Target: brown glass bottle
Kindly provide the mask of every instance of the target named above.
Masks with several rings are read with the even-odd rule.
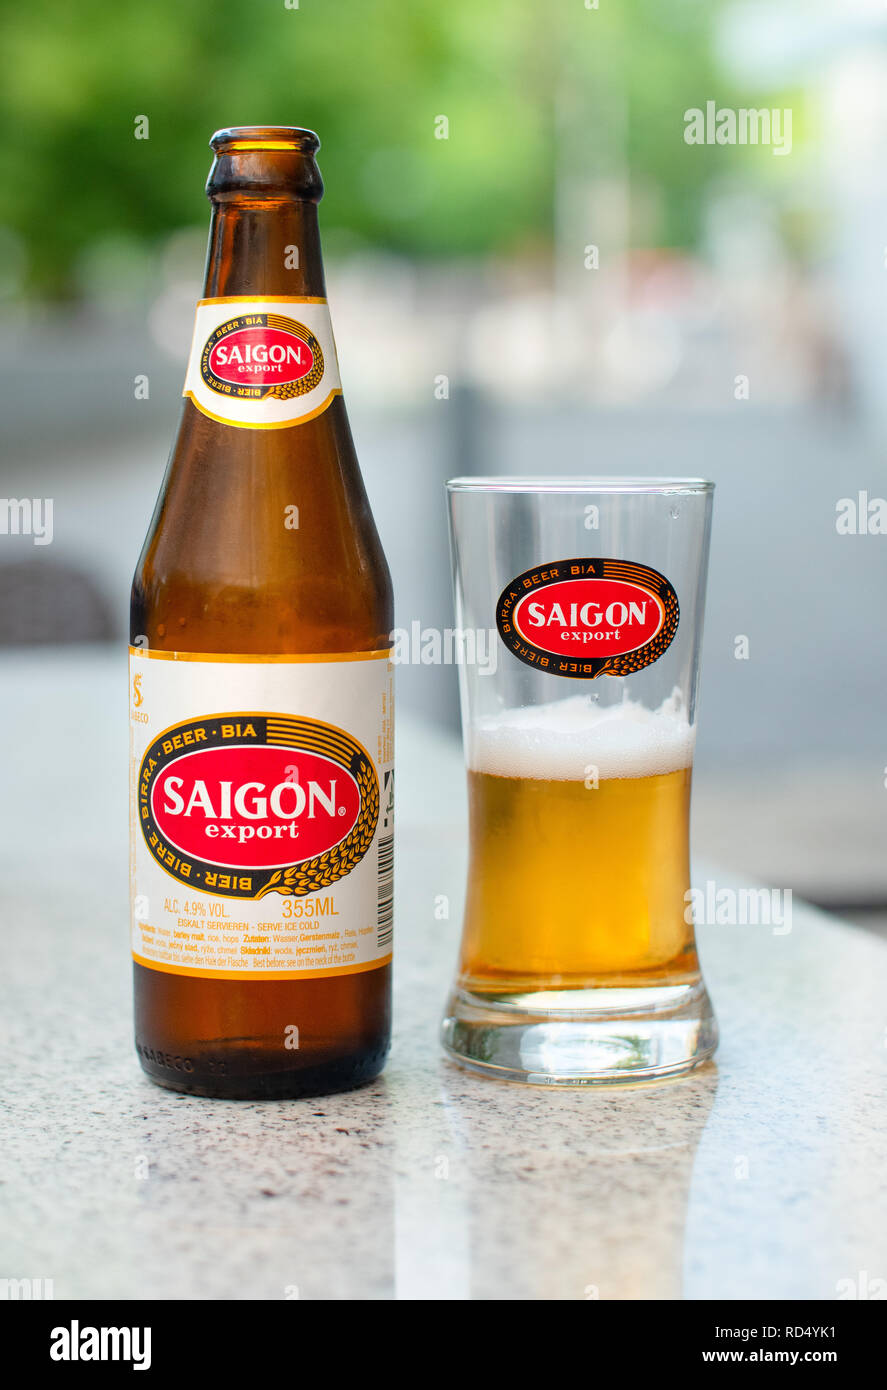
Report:
[[[131,621],[134,666],[158,678],[213,682],[213,698],[182,706],[180,720],[154,697],[132,713],[178,727],[199,714],[208,718],[178,735],[200,753],[207,740],[233,730],[236,711],[268,708],[230,689],[246,669],[288,686],[286,717],[310,715],[325,740],[324,714],[301,704],[301,684],[321,669],[344,690],[370,667],[357,658],[389,649],[393,616],[390,578],[360,474],[341,392],[298,421],[230,423],[230,410],[252,411],[253,402],[231,406],[211,370],[234,372],[230,357],[268,357],[268,331],[240,330],[223,341],[256,346],[200,358],[199,321],[191,361],[214,386],[186,399],[177,437],[132,588]],[[134,947],[136,1045],[143,1070],[161,1085],[205,1095],[262,1098],[324,1093],[359,1085],[382,1070],[390,1031],[390,963],[323,968],[324,932],[306,932],[305,904],[329,897],[337,931],[349,931],[341,905],[347,873],[321,892],[266,890],[261,910],[322,964],[299,975],[250,973],[250,956],[231,959],[246,970],[183,969],[181,950],[254,953],[281,950],[267,924],[240,920],[256,910],[252,889],[284,873],[298,877],[301,869],[274,869],[263,833],[285,845],[304,845],[304,816],[295,842],[288,838],[298,791],[277,792],[278,821],[259,819],[276,795],[258,776],[240,796],[241,815],[225,819],[218,788],[237,786],[237,775],[197,783],[181,761],[178,776],[151,803],[175,838],[152,845],[166,877],[135,913],[134,929],[156,942],[159,921],[163,947],[150,965]],[[296,319],[326,301],[316,208],[323,192],[313,132],[289,127],[251,127],[219,131],[210,141],[215,155],[207,186],[212,215],[204,301],[215,302],[206,311],[235,316],[273,299]],[[207,883],[226,882],[225,855],[265,854],[265,876],[253,874],[245,898],[202,891]],[[224,870],[211,873],[200,858],[183,867],[179,850],[185,835],[200,835]],[[233,830],[250,838],[244,846],[215,846]],[[142,848],[143,829],[137,795],[132,840]],[[142,682],[136,673],[130,705],[143,700]],[[383,784],[386,833],[391,829],[391,801]],[[335,354],[326,346],[324,372],[333,372]],[[332,778],[321,776],[317,786],[333,795]],[[192,802],[183,814],[179,803],[190,786]],[[199,662],[200,653],[221,659],[209,667]],[[231,929],[218,935],[217,910]],[[342,666],[311,664],[328,655]],[[234,711],[223,726],[214,716]],[[302,382],[279,392],[285,400]]]

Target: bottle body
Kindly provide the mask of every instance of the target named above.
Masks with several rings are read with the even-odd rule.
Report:
[[[133,938],[137,1054],[145,1071],[162,1085],[206,1095],[268,1098],[323,1093],[359,1084],[377,1074],[384,1062],[390,1033],[391,846],[393,841],[392,682],[388,650],[393,619],[390,578],[362,483],[344,407],[326,305],[314,204],[321,193],[309,132],[244,137],[233,131],[213,138],[217,157],[208,187],[215,206],[205,296],[199,307],[179,433],[133,585],[131,619]]]

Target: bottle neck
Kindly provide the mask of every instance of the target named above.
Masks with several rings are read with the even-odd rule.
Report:
[[[326,294],[316,207],[315,202],[263,199],[254,201],[238,200],[214,202],[205,283],[204,298],[263,296],[275,295],[325,298]]]

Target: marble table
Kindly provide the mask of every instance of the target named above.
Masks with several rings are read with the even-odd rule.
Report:
[[[220,1103],[156,1089],[141,1073],[132,1050],[127,922],[126,673],[120,653],[75,648],[0,656],[0,698],[4,732],[0,849],[3,1096],[0,1120],[0,1278],[52,1278],[56,1298],[285,1299],[289,1298],[410,1299],[840,1298],[863,1295],[887,1274],[884,1075],[887,1062],[887,945],[796,902],[789,933],[762,926],[707,926],[700,931],[704,968],[723,1028],[718,1060],[685,1079],[646,1087],[553,1091],[499,1083],[458,1070],[438,1050],[437,1022],[456,952],[465,864],[464,789],[459,749],[450,739],[403,719],[399,732],[395,1039],[389,1066],[370,1088],[333,1098],[277,1103]],[[442,896],[450,916],[435,915]]]

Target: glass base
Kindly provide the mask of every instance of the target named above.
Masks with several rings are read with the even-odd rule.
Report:
[[[444,1049],[460,1065],[505,1080],[532,1084],[569,1086],[657,1080],[691,1071],[714,1053],[718,1040],[717,1022],[704,984],[698,979],[691,984],[632,988],[601,988],[502,996],[478,995],[456,987],[448,1002],[441,1033]]]

